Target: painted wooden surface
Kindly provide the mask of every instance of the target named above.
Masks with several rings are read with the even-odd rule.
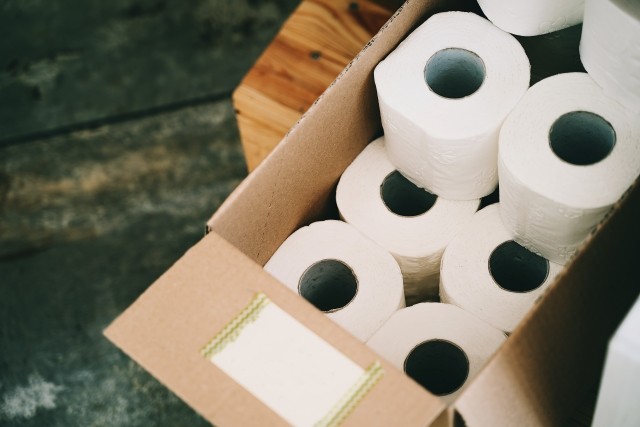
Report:
[[[203,235],[204,222],[247,173],[229,95],[300,0],[199,0],[180,2],[149,0],[55,0],[5,1],[0,1],[0,427],[125,426],[129,427],[209,425],[179,398],[103,337],[102,330]]]
[[[113,118],[126,118],[169,106],[183,107],[195,101],[209,101],[227,97],[279,29],[282,22],[298,4],[300,0],[197,0],[189,1],[141,0],[84,1],[70,0],[0,1],[0,145],[65,131],[93,122],[113,122]]]
[[[233,100],[248,168],[252,170],[260,163],[291,127],[387,20],[400,2],[387,1],[383,3],[379,2],[336,0],[305,0],[285,24],[275,39],[264,52],[233,94]]]
[[[111,426],[116,427],[183,426],[204,427],[209,425],[188,406],[104,337],[101,331],[203,235],[204,222],[246,174],[230,99],[182,110],[0,148],[0,427],[24,427]]]

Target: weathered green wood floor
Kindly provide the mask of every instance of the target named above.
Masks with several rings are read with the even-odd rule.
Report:
[[[0,144],[32,138],[87,123],[93,123],[173,105],[182,105],[194,100],[204,100],[228,95],[274,35],[282,21],[298,3],[294,0],[205,0],[183,1],[155,0],[57,0],[1,0],[0,8]]]
[[[167,268],[203,235],[204,222],[246,173],[229,94],[298,2],[294,0],[251,1],[201,0],[187,2],[118,0],[109,2],[64,0],[57,2],[0,0],[0,279],[0,426],[199,426],[208,424],[102,336],[102,330]]]

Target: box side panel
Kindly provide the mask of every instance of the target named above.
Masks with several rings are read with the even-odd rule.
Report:
[[[382,132],[372,71],[377,63],[387,55],[413,27],[422,22],[426,16],[442,10],[469,8],[469,2],[426,0],[406,2],[300,120],[266,160],[232,194],[208,223],[209,230],[215,231],[259,264],[264,264],[283,240],[299,226],[316,218],[325,206],[341,174],[368,142]]]
[[[636,185],[616,210],[599,229],[557,281],[541,299],[504,346],[458,400],[456,406],[469,427],[484,426],[561,426],[591,387],[596,384],[603,362],[608,341],[640,291],[640,282],[638,269],[640,232],[640,189]]]
[[[364,369],[379,360],[378,356],[305,301],[283,286],[242,253],[214,233],[210,233],[189,251],[108,328],[105,334],[112,341],[207,419],[217,425],[283,425],[283,420],[199,353],[202,347],[248,304],[257,292],[264,292],[268,298]],[[425,426],[443,409],[443,404],[386,362],[382,361],[385,373],[382,378],[347,419],[346,425],[392,425]]]

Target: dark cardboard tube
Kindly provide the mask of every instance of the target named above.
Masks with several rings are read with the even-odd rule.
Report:
[[[396,170],[385,177],[380,187],[380,195],[387,209],[396,215],[408,217],[418,216],[427,212],[436,202],[437,196],[415,185]]]
[[[317,308],[324,312],[335,312],[347,306],[356,296],[358,289],[358,281],[353,271],[348,265],[341,261],[333,259],[326,259],[317,262],[307,268],[300,278],[298,286],[298,293]]]
[[[486,70],[484,62],[481,57],[475,53],[465,49],[457,48],[447,48],[439,51],[432,55],[425,65],[424,74],[425,81],[430,89],[436,94],[445,98],[457,99],[469,96],[476,92],[482,85],[486,76]]]
[[[549,131],[549,143],[552,150],[559,158],[568,163],[581,166],[595,164],[606,158],[611,152],[616,142],[616,133],[611,124],[599,115],[585,111],[575,111],[564,114],[556,119]]]
[[[405,359],[404,368],[405,373],[433,394],[440,396],[448,395],[456,391],[465,383],[469,373],[469,361],[467,355],[458,345],[446,340],[435,339],[423,342],[414,347]]]
[[[501,288],[508,291],[522,293],[529,292],[536,289],[542,285],[547,278],[549,273],[549,261],[525,248],[513,240],[509,240],[496,247],[492,252],[489,258],[489,271],[495,283]]]

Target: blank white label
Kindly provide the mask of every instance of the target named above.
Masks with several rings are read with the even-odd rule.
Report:
[[[218,339],[216,352],[211,351],[211,343],[203,349],[203,354],[214,364],[285,420],[295,426],[317,426],[336,425],[377,381],[383,372],[378,362],[366,371],[326,342],[279,307],[271,302],[262,294],[258,294],[261,306],[256,310],[256,299],[231,322],[229,326],[215,337],[212,342]],[[225,337],[224,344],[219,343],[221,334]]]

